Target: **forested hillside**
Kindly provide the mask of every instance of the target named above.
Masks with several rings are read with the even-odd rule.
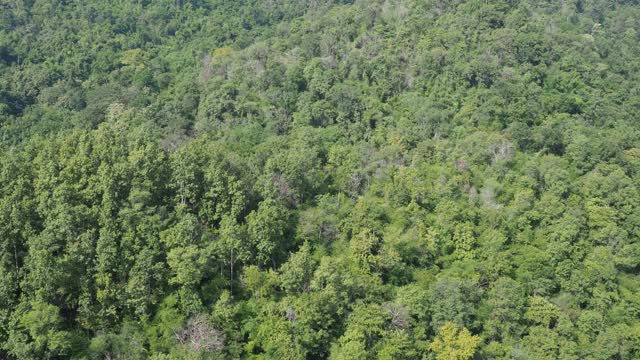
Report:
[[[640,6],[637,0],[339,0],[119,0],[0,0],[0,359],[422,359],[445,360],[494,359],[640,359]]]

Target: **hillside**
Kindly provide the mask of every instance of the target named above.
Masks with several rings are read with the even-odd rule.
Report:
[[[640,359],[640,5],[638,1],[574,0],[552,1],[520,0],[237,0],[79,1],[28,0],[0,2],[0,359],[456,359]]]

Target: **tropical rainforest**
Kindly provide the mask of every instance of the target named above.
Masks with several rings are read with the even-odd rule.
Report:
[[[0,359],[395,359],[453,360],[486,359],[639,359],[640,351],[640,3],[636,0],[134,0],[1,0],[0,5]]]

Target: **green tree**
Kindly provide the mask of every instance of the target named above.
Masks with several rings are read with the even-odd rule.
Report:
[[[282,265],[280,271],[281,273],[280,278],[282,282],[282,286],[285,290],[293,293],[310,290],[310,284],[315,265],[315,262],[312,256],[311,249],[309,243],[305,242],[298,251],[298,252],[291,254],[288,261]]]
[[[288,233],[289,219],[289,214],[287,209],[275,200],[268,199],[261,202],[257,210],[251,212],[247,217],[247,231],[249,240],[252,246],[253,257],[255,262],[262,266],[269,264],[274,267],[276,266],[276,255],[286,247],[284,241]]]

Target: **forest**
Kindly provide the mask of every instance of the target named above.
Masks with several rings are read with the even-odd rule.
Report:
[[[0,360],[100,359],[403,360],[557,359],[620,360],[640,357],[640,4],[639,0],[0,0]]]

